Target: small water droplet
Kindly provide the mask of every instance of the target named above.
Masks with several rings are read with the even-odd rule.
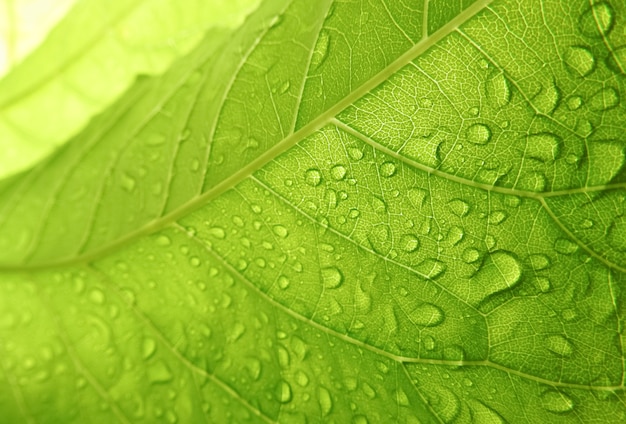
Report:
[[[322,179],[321,172],[317,169],[310,169],[305,172],[305,182],[309,185],[314,187],[318,186],[321,183]]]
[[[550,412],[559,413],[563,413],[568,412],[574,409],[574,403],[571,398],[562,392],[554,390],[551,390],[544,393],[541,398],[542,407],[546,410]]]
[[[284,404],[290,402],[292,398],[292,390],[290,385],[285,381],[282,381],[277,385],[276,390],[276,397],[279,402]]]
[[[480,253],[477,249],[473,248],[468,248],[463,251],[462,256],[463,261],[469,264],[469,263],[473,263],[477,261],[480,257]]]
[[[153,356],[156,350],[156,344],[155,340],[150,338],[147,338],[143,340],[142,347],[142,357],[145,361],[146,360]]]
[[[585,229],[589,229],[593,227],[594,226],[594,222],[592,220],[588,219],[584,219],[584,220],[580,222],[580,228]]]
[[[330,33],[326,30],[322,30],[319,35],[311,57],[310,64],[311,70],[316,70],[325,60],[328,54],[330,43]]]
[[[545,277],[539,277],[537,278],[536,278],[535,282],[538,288],[541,292],[545,293],[549,291],[551,287],[551,283],[549,279]]]
[[[559,356],[564,357],[568,357],[572,355],[574,349],[572,344],[564,337],[560,335],[554,335],[547,338],[547,348],[552,352]]]
[[[285,227],[281,225],[275,225],[273,228],[274,235],[275,234],[281,238],[285,238],[287,237],[289,233],[286,227]]]
[[[331,170],[331,174],[332,178],[338,181],[343,180],[346,176],[347,172],[346,168],[342,165],[335,165]]]
[[[418,249],[420,244],[418,239],[416,235],[412,234],[406,234],[401,237],[400,244],[401,249],[408,253],[414,252]]]
[[[152,147],[156,147],[161,145],[165,143],[166,139],[166,137],[162,134],[153,133],[148,136],[145,141],[145,144]]]
[[[219,227],[213,227],[208,230],[208,234],[218,239],[224,239],[225,237],[225,232],[223,228]]]
[[[425,277],[425,278],[432,279],[436,278],[442,274],[446,270],[446,266],[444,262],[434,259],[427,259],[420,263],[421,264],[416,265],[414,269]]]
[[[337,288],[342,284],[343,280],[343,275],[339,269],[335,267],[329,267],[327,268],[323,268],[321,271],[322,282],[325,288]]]
[[[306,387],[309,383],[309,378],[306,373],[300,370],[298,371],[297,371],[295,376],[296,378],[296,383],[302,387]]]
[[[558,158],[560,150],[560,139],[552,133],[541,133],[528,136],[525,152],[525,156],[540,160],[544,162],[551,162]]]
[[[506,212],[502,211],[495,211],[491,213],[490,214],[488,218],[488,223],[491,225],[498,225],[504,221],[507,217],[507,216]]]
[[[89,294],[89,298],[92,302],[96,304],[101,305],[105,302],[105,296],[103,292],[101,290],[97,289],[93,289]]]
[[[126,173],[123,173],[121,177],[121,185],[124,190],[128,192],[133,192],[136,186],[136,181],[133,177]]]
[[[468,141],[474,144],[483,145],[488,143],[491,139],[492,135],[491,131],[487,125],[482,124],[474,124],[468,127],[466,134]]]
[[[408,313],[409,319],[415,324],[421,326],[428,327],[432,327],[440,325],[445,319],[445,315],[442,309],[435,305],[430,303],[422,303],[414,308],[413,310]]]
[[[448,201],[448,206],[451,212],[454,214],[459,217],[463,217],[467,215],[469,211],[470,208],[468,203],[460,199],[454,199],[449,202]]]
[[[428,197],[428,192],[423,189],[412,189],[408,191],[407,196],[412,205],[417,208],[422,208],[425,202]]]
[[[612,87],[608,87],[601,90],[594,94],[589,101],[589,107],[593,110],[598,111],[602,111],[611,109],[615,107],[619,104],[620,100],[618,92]]]
[[[287,289],[289,287],[290,283],[289,279],[286,277],[282,275],[278,278],[278,280],[277,282],[279,287],[283,290]]]
[[[599,38],[608,35],[614,26],[614,12],[612,6],[605,2],[600,2],[593,5],[582,14],[579,21],[579,26],[582,33],[586,36],[592,38]]]
[[[170,381],[174,377],[168,365],[163,361],[161,360],[151,365],[147,370],[147,374],[148,380],[152,383],[165,383]]]
[[[575,72],[578,76],[584,77],[590,74],[593,70],[595,66],[595,59],[590,50],[585,47],[579,46],[570,46],[565,53],[565,62],[571,70]]]
[[[283,94],[287,92],[289,90],[290,86],[290,81],[288,80],[284,82],[283,82],[278,89],[279,94]]]
[[[577,110],[581,107],[582,103],[582,98],[579,96],[571,96],[567,101],[567,105],[569,109],[573,111]]]
[[[392,162],[384,162],[380,167],[380,172],[383,177],[391,177],[396,174],[397,169],[395,164]]]
[[[540,254],[529,255],[529,260],[533,269],[536,270],[542,270],[548,268],[550,265],[550,261],[549,259],[546,255]]]
[[[569,255],[575,253],[578,249],[578,245],[575,243],[567,239],[559,238],[554,242],[554,247],[557,252],[565,255]]]
[[[348,153],[351,159],[357,161],[362,159],[364,155],[362,150],[358,148],[354,147],[348,149]]]
[[[192,256],[189,261],[191,266],[196,268],[200,266],[201,262],[199,258],[195,256]]]

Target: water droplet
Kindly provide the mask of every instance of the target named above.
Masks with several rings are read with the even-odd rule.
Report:
[[[333,405],[332,397],[327,389],[323,387],[319,387],[319,403],[321,410],[322,416],[327,416],[331,412]]]
[[[425,278],[432,279],[436,278],[442,274],[446,269],[446,265],[441,261],[433,259],[427,259],[413,268],[425,277]]]
[[[547,338],[547,348],[552,352],[559,356],[564,357],[568,357],[572,355],[574,349],[572,344],[564,337],[560,335],[554,335]]]
[[[279,287],[283,290],[287,289],[289,287],[290,283],[289,279],[286,277],[282,275],[278,278],[278,280],[277,282]]]
[[[126,173],[123,173],[121,177],[121,185],[124,190],[128,192],[133,192],[136,186],[136,181],[133,177]]]
[[[213,227],[208,230],[208,234],[218,239],[224,239],[225,237],[225,232],[223,228],[219,227]]]
[[[569,255],[575,253],[578,249],[578,245],[575,243],[567,239],[560,238],[555,241],[554,247],[557,252],[562,254]]]
[[[343,180],[346,176],[347,172],[346,168],[342,165],[335,165],[331,170],[331,174],[332,178],[338,181]]]
[[[428,197],[428,192],[423,189],[412,189],[408,191],[407,196],[412,205],[417,208],[422,208],[425,202]]]
[[[590,50],[585,47],[577,46],[571,46],[565,53],[565,62],[571,70],[575,72],[578,76],[584,77],[590,74],[593,70],[595,66],[595,59]]]
[[[468,294],[468,300],[471,304],[476,305],[489,296],[498,292],[509,289],[518,284],[521,278],[522,267],[516,258],[509,253],[504,251],[497,251],[490,254],[486,259],[483,265],[471,279],[471,288]]]
[[[449,230],[447,236],[447,240],[450,244],[454,246],[461,242],[463,239],[465,234],[463,228],[459,226],[452,226]]]
[[[365,395],[370,399],[374,399],[376,396],[377,395],[375,390],[366,382],[364,382],[361,387]]]
[[[487,144],[490,140],[492,135],[491,131],[487,125],[481,124],[475,124],[468,127],[466,134],[468,141],[474,144],[482,145]]]
[[[273,228],[274,235],[275,234],[281,238],[285,238],[287,237],[289,233],[286,227],[285,227],[281,225],[275,225]]]
[[[145,141],[145,144],[152,147],[156,147],[161,145],[165,143],[166,139],[166,137],[162,134],[153,133],[148,136]]]
[[[337,288],[342,284],[343,280],[343,275],[339,269],[335,267],[329,267],[327,268],[323,268],[321,271],[322,282],[325,288]]]
[[[305,172],[305,182],[309,185],[314,187],[318,186],[321,182],[322,181],[322,177],[320,171],[317,169],[310,169]]]
[[[545,84],[542,88],[538,93],[533,99],[533,103],[538,110],[540,112],[547,115],[552,113],[556,107],[558,103],[560,98],[560,94],[558,89],[554,81],[551,82],[546,85]]]
[[[101,305],[105,302],[105,296],[103,292],[101,290],[97,289],[93,289],[89,294],[89,300],[96,304]]]
[[[620,100],[618,92],[612,87],[608,87],[599,91],[592,96],[589,102],[589,107],[593,110],[598,111],[602,111],[611,109],[615,107],[619,104]]]
[[[571,411],[574,407],[574,403],[571,398],[562,392],[554,390],[546,391],[541,397],[542,406],[545,410],[556,413],[563,413]]]
[[[592,220],[588,219],[584,219],[584,220],[580,222],[580,228],[585,229],[589,229],[593,227],[594,226],[594,222]]]
[[[477,249],[473,248],[468,248],[463,251],[462,256],[463,261],[467,263],[473,263],[477,261],[480,257],[480,253]]]
[[[142,357],[144,360],[148,359],[153,356],[156,350],[156,343],[153,339],[149,338],[147,338],[143,340],[142,347]]]
[[[397,170],[396,165],[392,162],[384,162],[380,167],[380,172],[383,177],[389,177],[394,176]]]
[[[541,133],[528,136],[525,152],[524,151],[525,156],[540,160],[544,162],[551,162],[558,158],[560,150],[560,139],[555,135],[548,133]]]
[[[445,320],[445,315],[443,311],[438,306],[428,303],[422,303],[416,307],[411,311],[408,314],[409,319],[415,324],[420,326],[429,327],[433,327],[441,324]]]
[[[486,91],[488,100],[495,106],[499,108],[505,106],[510,100],[511,96],[511,92],[508,80],[502,73],[498,73],[486,81]]]
[[[366,416],[362,415],[355,415],[352,419],[352,423],[355,424],[369,424],[369,422]]]
[[[536,278],[535,282],[538,288],[541,292],[545,293],[549,291],[551,287],[551,283],[549,279],[545,277],[539,277],[537,278]]]
[[[290,81],[288,80],[284,82],[283,82],[278,89],[279,94],[283,94],[287,92],[289,90],[290,86]]]
[[[195,256],[192,256],[190,259],[190,264],[192,267],[196,267],[196,268],[200,266],[201,262],[199,258]]]
[[[325,60],[328,54],[329,47],[330,43],[330,33],[326,30],[322,30],[320,33],[312,54],[310,64],[311,70],[316,70]]]
[[[579,21],[579,26],[581,31],[585,36],[593,38],[599,38],[608,35],[614,25],[614,12],[612,6],[605,2],[601,2],[593,5],[582,14]]]
[[[607,66],[614,72],[620,74],[626,74],[626,44],[615,49],[609,57],[607,61]]]
[[[148,380],[152,383],[164,383],[168,382],[173,379],[173,375],[168,365],[163,361],[161,360],[151,365],[147,370],[147,374]]]
[[[408,253],[414,252],[418,249],[420,244],[418,239],[416,235],[412,234],[406,234],[401,237],[400,243],[400,248]]]
[[[362,150],[358,148],[354,147],[348,149],[348,153],[351,159],[357,161],[362,159],[364,155]]]
[[[472,424],[505,424],[508,422],[502,418],[499,413],[489,407],[485,405],[479,401],[475,400],[471,402],[472,408]]]
[[[398,405],[406,407],[410,406],[410,403],[408,397],[405,392],[401,389],[396,390],[396,401]]]
[[[291,401],[292,397],[292,392],[291,387],[286,381],[282,381],[277,385],[276,390],[276,396],[277,400],[281,403],[287,403]]]
[[[621,252],[626,252],[626,217],[622,216],[614,221],[611,225],[608,230],[608,241],[610,246],[617,250]]]
[[[506,212],[502,211],[494,211],[489,215],[488,219],[488,223],[491,225],[498,225],[504,221],[507,217],[507,216]]]
[[[529,255],[529,260],[533,269],[536,270],[542,270],[548,268],[550,265],[550,261],[549,259],[546,255],[540,254]]]
[[[582,98],[579,96],[571,96],[567,101],[567,105],[569,109],[573,111],[578,109],[581,107],[582,103]]]
[[[309,383],[309,378],[306,373],[302,372],[304,371],[298,370],[300,371],[297,371],[295,376],[296,378],[296,383],[302,387],[306,387]]]
[[[460,199],[454,199],[449,202],[448,201],[448,206],[451,212],[457,216],[459,217],[463,217],[467,215],[469,211],[469,204],[466,202]]]

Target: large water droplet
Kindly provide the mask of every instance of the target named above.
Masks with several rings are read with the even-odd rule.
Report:
[[[331,169],[331,175],[334,179],[338,181],[343,180],[346,176],[347,172],[346,168],[342,165],[337,165],[332,168]]]
[[[322,30],[320,33],[312,54],[310,64],[311,70],[317,69],[325,60],[328,54],[329,47],[330,43],[330,33],[326,30]]]
[[[143,359],[148,359],[153,355],[156,350],[156,342],[153,340],[155,339],[147,338],[143,340],[142,347],[142,355]]]
[[[420,326],[429,327],[433,327],[441,324],[445,320],[445,315],[443,311],[438,306],[428,303],[422,303],[416,307],[408,313],[409,319],[415,324]]]
[[[544,393],[541,397],[541,403],[543,408],[548,411],[556,413],[563,413],[571,411],[574,407],[574,403],[571,398],[562,392],[551,390]]]
[[[552,113],[556,107],[559,102],[560,94],[555,82],[553,81],[550,83],[546,83],[532,100],[534,105],[538,110],[540,112],[547,115]]]
[[[559,356],[564,357],[568,357],[572,355],[574,349],[572,344],[564,337],[560,335],[554,335],[546,338],[547,344],[547,348],[552,352]]]
[[[611,109],[615,107],[619,104],[620,100],[618,92],[612,87],[608,87],[601,90],[594,94],[591,98],[589,102],[589,107],[593,110],[598,111],[602,111]]]
[[[585,47],[577,46],[570,46],[565,53],[565,62],[572,71],[579,76],[584,77],[591,73],[595,66],[595,59],[590,50]]]
[[[528,136],[525,152],[524,151],[525,156],[540,160],[546,162],[554,161],[558,157],[560,150],[560,139],[552,133],[541,133]]]
[[[281,403],[287,403],[291,401],[292,397],[292,390],[290,385],[285,381],[280,381],[276,388],[276,396],[277,400]]]
[[[605,2],[599,2],[590,7],[587,11],[582,14],[579,21],[579,26],[581,31],[585,36],[593,38],[599,38],[608,35],[614,25],[614,12],[612,6]]]
[[[322,415],[323,416],[327,416],[331,412],[333,405],[332,397],[327,389],[323,387],[319,387],[319,403]]]
[[[488,296],[513,287],[519,283],[522,270],[521,266],[517,259],[507,252],[503,251],[497,251],[490,254],[486,259],[483,265],[471,279],[471,287],[467,295],[469,303],[476,305]]]
[[[469,142],[476,144],[482,145],[487,144],[490,140],[492,135],[491,131],[487,125],[481,124],[475,124],[468,127],[466,135]]]
[[[343,280],[343,276],[341,272],[338,268],[334,267],[330,267],[324,268],[321,271],[322,282],[325,288],[337,288],[342,284]]]
[[[287,237],[289,233],[286,227],[285,227],[281,225],[275,225],[273,228],[273,230],[274,234],[281,238],[285,238]]]

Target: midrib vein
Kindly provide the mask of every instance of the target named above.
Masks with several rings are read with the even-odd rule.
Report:
[[[420,41],[381,71],[309,123],[282,140],[242,168],[203,193],[195,197],[179,208],[150,222],[136,230],[116,239],[108,244],[87,254],[45,263],[34,264],[30,265],[0,266],[0,271],[32,271],[91,262],[114,251],[123,245],[145,235],[153,233],[182,217],[201,207],[235,186],[274,159],[327,124],[339,113],[368,93],[421,54],[436,44],[489,5],[494,0],[478,0],[434,33],[429,37]]]

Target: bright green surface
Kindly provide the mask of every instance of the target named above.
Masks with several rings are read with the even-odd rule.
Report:
[[[259,10],[234,32],[211,32],[200,46],[159,78],[141,78],[121,100],[57,153],[31,171],[0,184],[0,413],[8,422],[81,423],[139,422],[534,423],[620,423],[626,421],[623,340],[626,269],[626,172],[623,168],[626,143],[626,5],[622,2],[498,0],[472,3],[450,2],[264,0]]]

